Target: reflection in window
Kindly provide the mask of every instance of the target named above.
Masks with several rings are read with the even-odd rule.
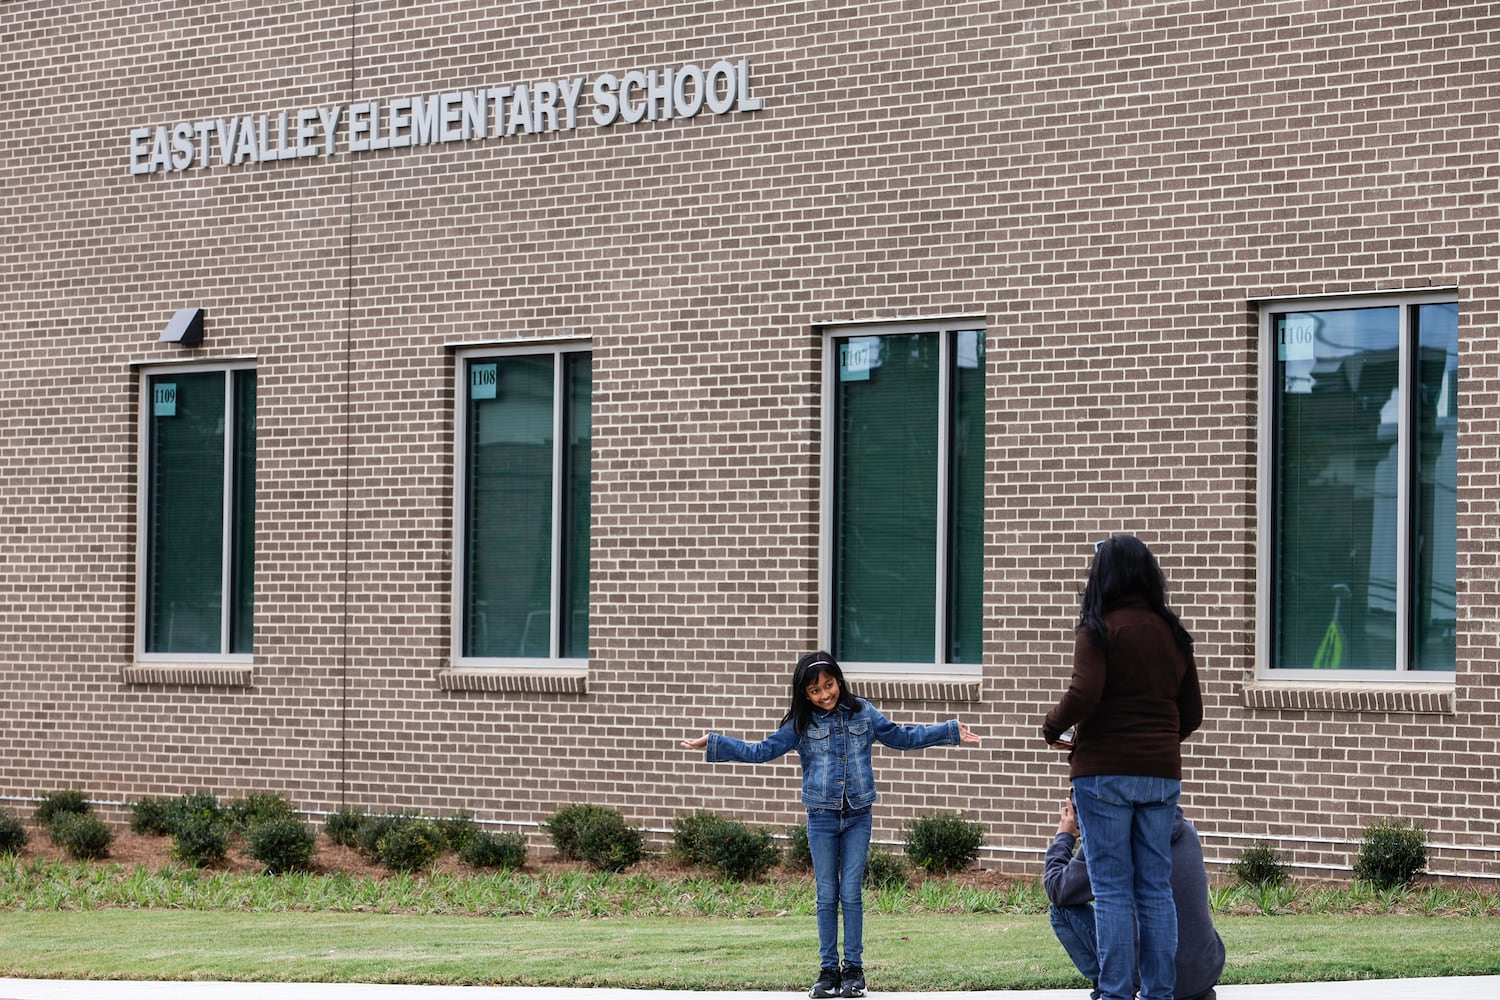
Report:
[[[245,367],[152,374],[146,380],[147,433],[145,549],[142,644],[143,653],[215,655],[252,653],[256,427],[256,372]]]
[[[843,661],[865,663],[978,664],[981,658],[984,440],[984,336],[979,329],[840,336],[831,341],[838,368],[832,375],[831,449],[832,652]]]
[[[1412,669],[1454,671],[1456,662],[1457,366],[1457,304],[1424,305],[1415,310],[1418,347],[1413,405],[1416,423],[1412,469],[1414,587],[1412,613]]]
[[[586,659],[588,620],[592,361],[588,352],[575,349],[526,354],[466,358],[465,363],[461,656],[479,658],[540,659]]]
[[[1396,671],[1455,669],[1457,307],[1454,303],[1398,304],[1379,307],[1272,313],[1269,326],[1275,346],[1274,413],[1273,668]]]

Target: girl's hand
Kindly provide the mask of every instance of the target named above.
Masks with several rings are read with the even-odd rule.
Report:
[[[685,739],[680,742],[680,748],[687,750],[700,750],[706,747],[709,739],[708,733],[694,739]]]
[[[965,724],[960,722],[959,727],[960,743],[972,744],[976,745],[981,742],[981,738],[977,735]]]

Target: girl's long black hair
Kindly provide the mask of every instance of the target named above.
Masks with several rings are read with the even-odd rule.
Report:
[[[782,720],[783,725],[789,721],[793,721],[795,731],[799,737],[805,732],[811,721],[814,708],[806,693],[806,688],[822,674],[830,674],[839,685],[840,697],[836,707],[857,711],[858,702],[845,679],[840,666],[829,653],[820,650],[806,654],[799,659],[791,680],[791,705]]]
[[[1170,625],[1177,646],[1191,658],[1193,654],[1193,638],[1166,603],[1166,581],[1158,562],[1147,546],[1134,536],[1121,534],[1112,536],[1098,544],[1081,600],[1078,628],[1089,633],[1091,641],[1101,649],[1105,647],[1107,632],[1104,622],[1105,613],[1124,600],[1134,597],[1142,599]]]

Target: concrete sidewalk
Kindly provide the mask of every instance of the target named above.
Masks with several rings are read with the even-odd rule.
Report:
[[[805,1000],[806,992],[624,990],[619,989],[370,985],[206,982],[75,981],[0,979],[0,1000],[302,1000]],[[1218,1000],[1500,1000],[1500,976],[1263,985],[1220,986],[1217,991]],[[871,1000],[1087,1000],[1086,989],[928,993],[874,993]]]

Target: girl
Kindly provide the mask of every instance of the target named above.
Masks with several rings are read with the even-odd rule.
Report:
[[[1138,976],[1141,1000],[1173,1000],[1178,936],[1172,884],[1172,837],[1181,785],[1181,742],[1202,724],[1202,702],[1191,636],[1166,603],[1166,579],[1150,549],[1133,535],[1115,535],[1098,543],[1081,601],[1069,688],[1043,721],[1043,737],[1049,744],[1067,749],[1078,821],[1088,846],[1087,865],[1094,895],[1100,995],[1108,1000],[1132,1000]],[[1061,739],[1069,728],[1076,732],[1071,743]]]
[[[851,692],[837,662],[826,652],[816,651],[800,658],[791,681],[791,704],[778,730],[757,744],[712,733],[680,742],[684,750],[706,749],[706,760],[760,763],[775,760],[795,749],[800,756],[803,778],[801,798],[808,815],[808,841],[814,867],[821,968],[809,997],[863,997],[866,985],[862,965],[862,884],[871,832],[871,807],[877,798],[871,763],[871,747],[876,740],[897,750],[913,750],[935,745],[978,744],[981,739],[956,719],[933,726],[899,726]],[[838,954],[838,910],[842,906],[844,923],[844,961],[841,969]]]

